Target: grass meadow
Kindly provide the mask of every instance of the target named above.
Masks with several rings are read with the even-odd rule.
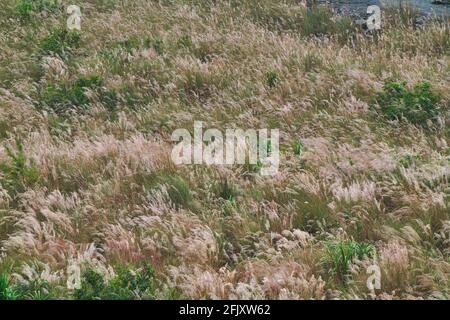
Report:
[[[155,1],[133,0],[63,1],[1,0],[0,13],[0,299],[450,299],[450,32],[448,19],[433,19],[422,25],[414,24],[414,12],[408,8],[383,10],[382,30],[366,34],[348,17],[336,16],[324,7],[305,8],[301,1],[287,0],[165,0]],[[244,164],[231,166],[175,165],[171,160],[171,134],[177,127],[192,130],[194,121],[201,121],[209,128],[274,128],[280,130],[280,165],[278,175],[261,177],[258,166]],[[66,6],[73,4],[81,6],[81,31],[66,30]],[[381,287],[369,291],[367,267],[379,265]],[[74,274],[81,283],[72,287]]]

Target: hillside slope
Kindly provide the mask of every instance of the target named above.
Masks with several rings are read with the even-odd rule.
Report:
[[[0,255],[0,298],[17,299],[159,299],[166,298],[261,299],[450,298],[450,157],[449,134],[450,73],[450,36],[448,23],[434,21],[417,28],[409,11],[384,11],[382,31],[365,36],[347,17],[333,17],[325,8],[308,11],[295,0],[199,1],[194,0],[150,1],[139,0],[63,1],[58,4],[48,1],[4,0],[0,4]],[[277,175],[261,176],[259,165],[210,166],[173,164],[171,134],[181,127],[193,133],[194,121],[202,121],[204,128],[280,129],[280,165]],[[81,31],[66,31],[66,6],[81,5]],[[372,266],[379,266],[381,287],[371,292],[366,284]]]

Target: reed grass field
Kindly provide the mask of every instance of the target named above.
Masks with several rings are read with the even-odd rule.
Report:
[[[450,299],[450,25],[448,17],[434,17],[418,24],[413,7],[382,8],[382,28],[374,31],[365,30],[350,17],[335,14],[326,6],[308,6],[297,0],[97,0],[1,0],[0,5],[0,299],[20,300],[161,299]],[[201,121],[206,128],[279,129],[279,165],[275,175],[262,175],[260,162],[229,165],[177,164],[172,161],[173,131],[182,128],[193,134],[194,123]],[[80,30],[70,30],[67,26],[69,4],[81,8]]]

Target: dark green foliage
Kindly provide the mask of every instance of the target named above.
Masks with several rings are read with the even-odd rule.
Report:
[[[304,146],[303,145],[299,139],[295,139],[293,143],[293,149],[294,155],[299,156],[301,155],[302,151]]]
[[[144,40],[144,47],[147,48],[152,48],[160,55],[162,55],[164,52],[164,44],[162,40],[160,39],[152,39],[148,38]]]
[[[163,54],[164,50],[164,45],[162,40],[161,39],[149,38],[147,37],[143,39],[143,40],[135,36],[132,36],[124,40],[117,43],[117,46],[126,50],[127,52],[132,53],[133,51],[145,48],[147,49],[152,48],[159,54]]]
[[[89,103],[89,99],[86,95],[86,89],[98,90],[102,86],[103,82],[98,76],[94,75],[85,77],[83,76],[75,80],[72,87],[71,86],[70,91],[71,100],[73,104],[79,106],[83,106]]]
[[[401,166],[405,168],[409,168],[411,166],[416,162],[417,162],[418,158],[417,156],[408,154],[404,156],[399,160]]]
[[[335,34],[340,35],[346,35],[353,29],[353,25],[351,19],[347,17],[341,17],[336,19],[330,9],[326,7],[319,6],[306,11],[303,18],[302,30],[302,34],[306,36],[317,36],[326,34],[331,35]]]
[[[25,18],[29,16],[33,11],[33,1],[31,0],[22,0],[18,2],[15,8],[16,13],[22,18]]]
[[[128,52],[131,53],[135,50],[139,49],[140,48],[142,44],[140,40],[136,37],[133,37],[133,36],[121,41],[120,40],[117,44],[119,47],[124,49]]]
[[[351,261],[356,258],[360,260],[366,257],[370,257],[374,248],[369,244],[364,243],[360,243],[350,240],[340,240],[338,241],[330,241],[325,244],[326,249],[325,264],[343,281],[348,274]]]
[[[192,201],[192,197],[188,183],[182,178],[178,176],[164,176],[161,181],[165,182],[168,186],[168,191],[171,201],[175,204],[178,209],[178,207],[187,206]]]
[[[110,280],[108,287],[109,295],[108,299],[117,299],[122,300],[139,298],[152,299],[154,298],[155,285],[154,282],[154,272],[152,268],[147,266],[137,271],[135,271],[123,268],[118,271],[118,275],[114,278]]]
[[[4,120],[0,120],[0,139],[4,139],[8,137],[8,134],[10,130],[10,127],[8,122]]]
[[[266,74],[266,82],[268,86],[272,88],[276,86],[280,79],[278,74],[274,71],[268,71]]]
[[[55,0],[19,0],[15,6],[15,10],[16,14],[22,18],[27,18],[33,13],[38,13],[44,11],[51,13],[59,12],[62,11],[63,6]]]
[[[303,26],[303,35],[315,35],[326,34],[330,31],[330,27],[333,25],[331,22],[332,15],[328,8],[317,7],[307,11],[304,17]]]
[[[432,120],[444,111],[441,102],[441,97],[437,94],[431,91],[431,86],[429,82],[421,82],[416,84],[411,90],[406,87],[406,82],[402,81],[403,82],[386,81],[383,88],[383,91],[377,94],[376,102],[379,106],[381,112],[384,117],[389,120],[406,120],[413,124],[422,125],[426,125],[427,120]]]
[[[81,288],[74,291],[74,298],[78,300],[88,300],[101,299],[106,288],[106,284],[101,274],[90,268],[89,268],[83,272],[81,276]]]
[[[41,40],[38,44],[38,47],[40,51],[40,54],[46,55],[53,54],[63,57],[69,52],[76,49],[80,46],[81,38],[81,34],[76,31],[70,31],[63,28],[56,28],[51,31],[49,35]]]
[[[217,196],[221,198],[226,200],[233,201],[241,194],[240,192],[235,185],[231,183],[226,179],[222,181],[221,181],[215,185],[215,192]]]
[[[191,36],[187,35],[183,35],[178,41],[178,45],[181,47],[188,48],[192,48],[193,46],[193,44]]]
[[[97,94],[97,95],[106,108],[111,111],[115,109],[117,98],[115,92],[107,90],[103,86],[103,82],[101,78],[95,75],[89,76],[81,76],[72,83],[70,84],[63,82],[50,83],[48,86],[41,90],[39,100],[41,106],[50,108],[57,112],[63,112],[75,108],[82,108],[87,106],[91,101],[87,94],[87,90],[90,90]]]
[[[132,270],[125,268],[119,268],[116,276],[111,279],[107,282],[100,273],[90,268],[86,269],[82,274],[81,281],[81,288],[75,290],[73,295],[76,300],[96,300],[103,299],[112,300],[147,299],[153,299],[156,287],[154,277],[154,271],[150,266],[146,266],[137,270]]]
[[[22,143],[18,140],[16,140],[16,151],[13,151],[9,146],[5,146],[6,152],[11,162],[0,162],[0,172],[2,173],[1,180],[2,185],[6,187],[9,192],[13,194],[20,193],[26,190],[27,187],[30,187],[37,183],[39,179],[37,168],[33,165],[28,165],[27,162]]]
[[[0,276],[0,300],[13,300],[17,299],[17,293],[11,288],[7,274],[1,273]]]
[[[48,282],[44,280],[35,280],[25,283],[21,283],[14,286],[14,290],[17,295],[17,299],[30,300],[48,300],[56,298],[52,294],[52,288]]]
[[[323,232],[323,231],[337,226],[336,216],[331,213],[324,196],[314,194],[310,193],[303,189],[295,188],[296,190],[295,194],[291,194],[285,193],[277,195],[277,201],[282,204],[294,201],[296,213],[293,218],[292,223],[294,227],[308,232],[314,234]]]

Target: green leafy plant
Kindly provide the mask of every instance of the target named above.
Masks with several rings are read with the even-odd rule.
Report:
[[[123,300],[140,298],[150,299],[154,298],[155,285],[154,276],[154,270],[150,266],[146,266],[138,270],[132,270],[125,268],[120,268],[117,276],[110,280],[107,289],[109,298]]]
[[[16,140],[16,151],[12,150],[9,146],[5,146],[6,152],[11,162],[0,162],[0,172],[2,173],[1,182],[10,192],[14,194],[22,192],[29,186],[33,186],[39,179],[37,168],[33,165],[27,164],[27,160],[24,152],[22,143],[18,140]]]
[[[54,298],[51,292],[52,290],[50,283],[48,281],[37,279],[39,280],[33,280],[25,283],[21,283],[17,284],[14,288],[18,298],[26,300],[49,300]]]
[[[293,143],[293,149],[294,155],[299,156],[300,156],[302,152],[304,147],[300,140],[299,139],[295,139]]]
[[[81,287],[73,292],[73,297],[78,300],[96,300],[100,299],[117,300],[146,299],[154,299],[156,287],[154,276],[154,270],[149,266],[147,265],[139,269],[135,270],[124,267],[119,267],[116,276],[106,281],[100,273],[91,268],[87,268],[82,274],[81,279]]]
[[[63,57],[70,51],[79,47],[81,40],[81,35],[79,32],[62,28],[55,28],[44,38],[37,44],[40,54],[44,55],[53,54]]]
[[[104,291],[106,287],[106,283],[101,274],[91,268],[86,268],[88,269],[84,270],[81,276],[81,287],[75,290],[73,295],[75,299],[80,300],[88,300],[101,299],[103,295]]]
[[[177,208],[184,206],[188,206],[192,199],[192,195],[190,190],[189,185],[182,177],[178,176],[164,176],[160,179],[168,186],[168,193],[171,200]]]
[[[141,40],[136,37],[133,37],[133,36],[121,41],[119,41],[117,45],[121,48],[125,49],[127,52],[131,53],[135,50],[139,49],[141,46],[142,45]]]
[[[8,276],[4,273],[0,273],[0,300],[13,300],[17,299],[17,293],[11,288]]]
[[[431,120],[442,113],[443,109],[441,103],[441,97],[437,94],[431,91],[431,86],[429,82],[421,82],[416,84],[412,89],[407,89],[405,81],[400,82],[386,81],[383,88],[383,91],[378,93],[376,97],[376,101],[384,117],[389,120],[406,120],[413,124],[421,125],[425,125],[427,120]]]
[[[408,154],[403,156],[402,157],[399,161],[400,165],[405,168],[408,168],[415,163],[418,159],[419,158],[415,155]]]
[[[235,185],[228,181],[228,179],[224,179],[215,185],[214,190],[215,188],[215,192],[220,198],[231,201],[235,201],[235,200],[241,193]]]
[[[144,41],[144,47],[148,49],[149,48],[153,48],[158,54],[162,55],[164,52],[164,42],[160,39],[146,38]]]
[[[341,280],[344,280],[346,275],[348,275],[350,264],[354,258],[361,259],[366,256],[370,257],[374,248],[369,244],[364,243],[360,243],[350,240],[340,240],[338,241],[330,241],[325,244],[326,251],[325,260],[325,264],[330,267],[333,272],[338,275]]]
[[[193,44],[192,39],[190,35],[183,35],[178,41],[178,45],[181,47],[188,48],[192,48],[193,46]]]
[[[268,86],[272,88],[276,86],[280,79],[278,74],[274,71],[268,71],[266,74],[266,82]]]
[[[27,18],[34,12],[38,13],[44,11],[51,13],[61,12],[63,6],[55,0],[19,0],[16,5],[15,10],[18,15],[23,18]]]
[[[20,0],[16,5],[15,10],[17,14],[18,15],[22,18],[26,18],[30,16],[30,15],[33,11],[33,1],[31,0]]]
[[[103,80],[94,74],[89,76],[81,76],[72,83],[69,84],[62,81],[51,83],[40,92],[40,99],[39,99],[41,106],[48,107],[57,112],[62,112],[73,108],[74,107],[84,107],[90,103],[91,101],[90,97],[86,94],[88,90],[95,92],[107,109],[111,111],[115,109],[117,97],[114,91],[107,90],[103,86]]]

